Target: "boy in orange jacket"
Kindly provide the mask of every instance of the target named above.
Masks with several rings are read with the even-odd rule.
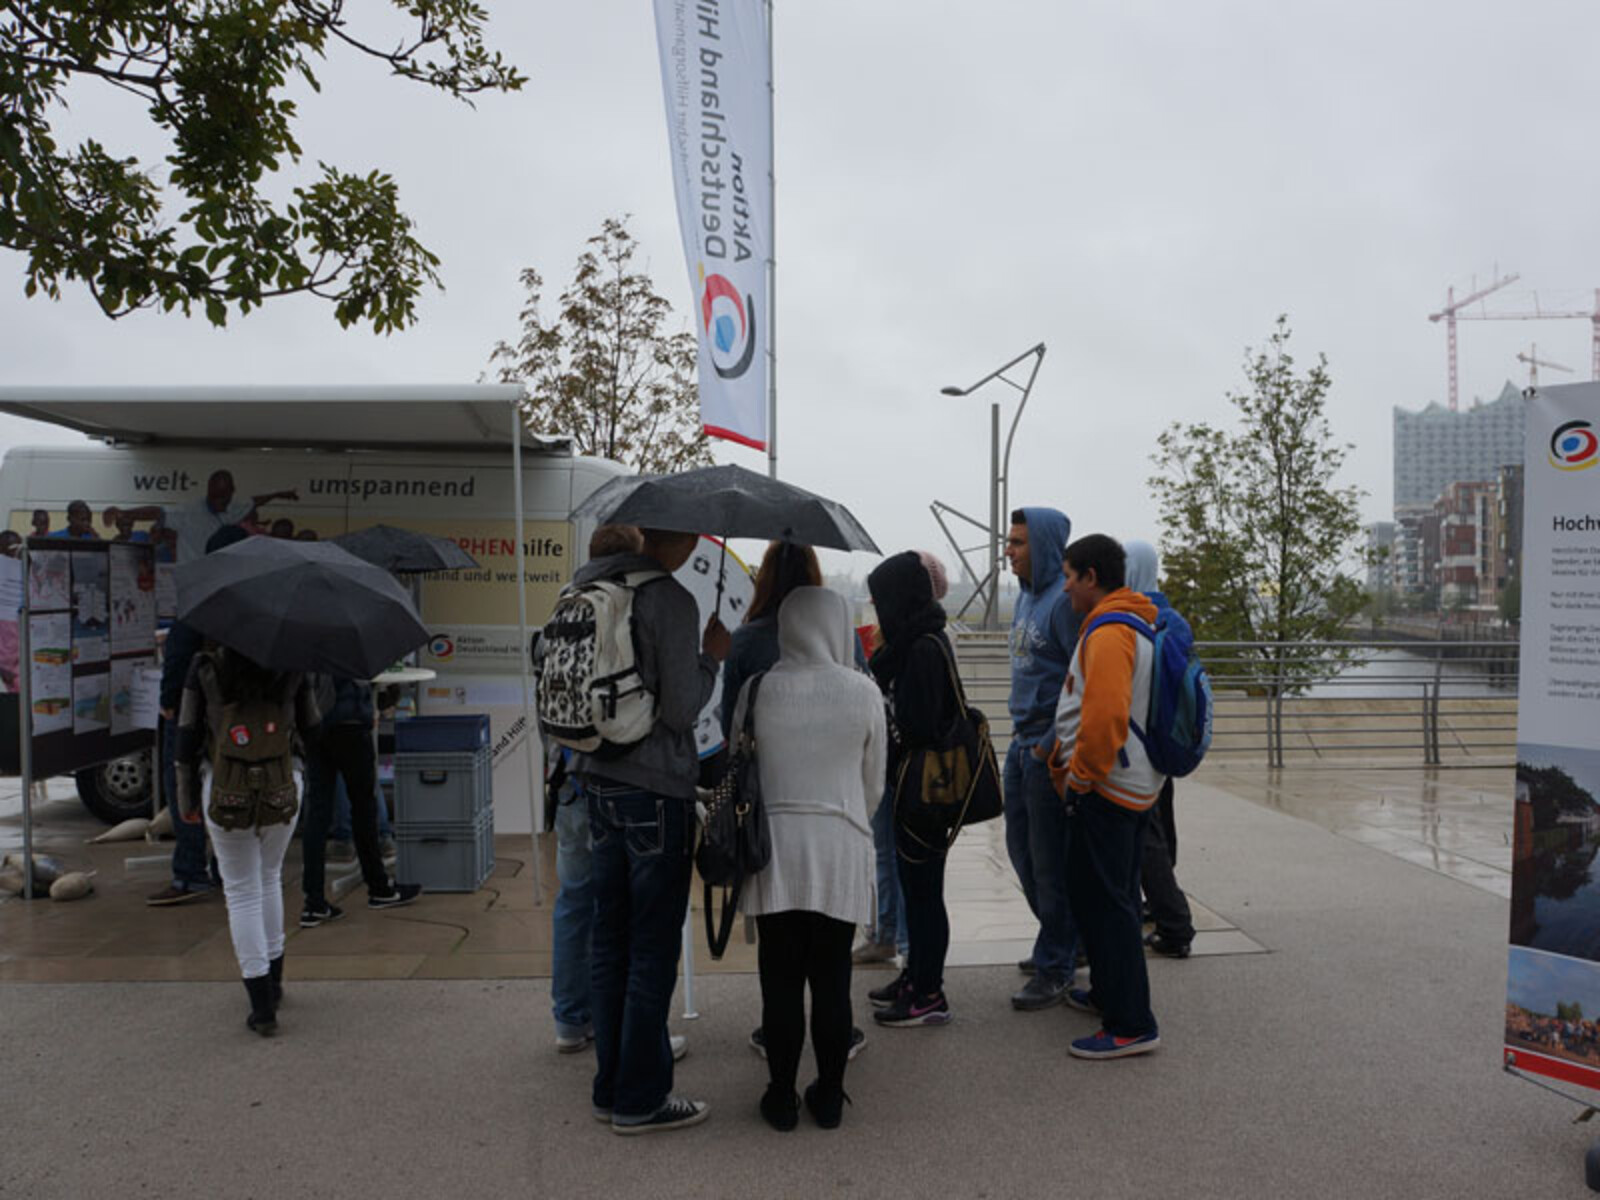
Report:
[[[1096,533],[1067,546],[1063,567],[1067,595],[1084,622],[1057,708],[1052,777],[1070,812],[1067,874],[1070,903],[1090,960],[1091,988],[1068,990],[1066,1004],[1101,1016],[1102,1028],[1094,1035],[1073,1041],[1068,1051],[1079,1058],[1115,1058],[1147,1053],[1159,1045],[1158,1025],[1151,1011],[1139,905],[1141,847],[1149,811],[1164,783],[1129,724],[1148,712],[1153,668],[1154,605],[1142,594],[1125,587],[1126,557],[1120,543]]]

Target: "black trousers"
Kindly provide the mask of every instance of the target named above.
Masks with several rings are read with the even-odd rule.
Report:
[[[855,925],[810,911],[788,911],[757,917],[759,974],[763,1005],[762,1022],[771,1084],[788,1094],[794,1091],[805,1034],[804,990],[809,983],[811,994],[811,1031],[821,1093],[834,1096],[842,1088],[852,1028],[851,997],[851,950]]]
[[[908,945],[908,968],[912,984],[919,997],[931,997],[942,991],[943,971],[948,950],[950,929],[943,893],[946,862],[945,853],[930,853],[905,841],[898,827],[896,865],[904,905]],[[908,858],[902,849],[914,856]]]
[[[1093,792],[1077,797],[1068,847],[1068,883],[1071,906],[1087,951],[1091,973],[1091,998],[1103,1015],[1103,1029],[1116,1037],[1137,1037],[1157,1030],[1151,1007],[1138,898],[1142,842],[1149,815],[1124,808]]]
[[[324,901],[326,843],[333,816],[337,776],[343,776],[351,808],[351,832],[364,882],[369,890],[387,894],[390,879],[382,862],[377,825],[376,794],[376,753],[370,728],[359,724],[342,724],[329,727],[307,742],[305,758],[305,819],[302,831],[303,878],[301,887],[308,901]]]
[[[1149,817],[1141,857],[1141,877],[1144,896],[1157,931],[1165,940],[1187,946],[1195,936],[1189,904],[1175,877],[1176,839],[1173,781],[1168,778]]]

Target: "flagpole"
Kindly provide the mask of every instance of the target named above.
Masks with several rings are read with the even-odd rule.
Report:
[[[767,440],[769,476],[774,479],[778,478],[776,352],[776,276],[775,253],[776,234],[775,137],[775,110],[773,0],[766,0],[767,31],[769,111],[769,214],[768,235],[769,253],[767,262],[768,296],[768,419]]]

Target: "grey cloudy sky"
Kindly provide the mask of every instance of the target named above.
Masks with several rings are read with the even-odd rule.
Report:
[[[939,541],[927,504],[937,496],[981,516],[987,508],[987,399],[1012,400],[1004,387],[962,401],[938,395],[941,384],[969,382],[1041,339],[1050,349],[1014,453],[1012,501],[1062,506],[1078,530],[1157,538],[1157,513],[1145,486],[1155,435],[1175,419],[1224,419],[1245,346],[1263,343],[1277,313],[1289,313],[1302,361],[1326,351],[1335,383],[1329,410],[1337,435],[1355,444],[1348,478],[1367,490],[1366,517],[1388,515],[1391,406],[1417,407],[1445,396],[1445,334],[1426,314],[1495,264],[1523,275],[1499,306],[1542,300],[1587,309],[1600,282],[1600,167],[1593,152],[1592,79],[1600,11],[1583,0],[1323,2],[860,3],[777,0],[780,467],[785,477],[848,502],[887,550]],[[216,331],[201,321],[145,313],[111,324],[76,291],[57,303],[23,300],[19,259],[0,255],[0,383],[451,382],[478,377],[496,340],[514,335],[520,267],[536,265],[556,291],[603,216],[628,212],[660,287],[685,314],[689,297],[674,211],[652,16],[646,0],[558,4],[488,0],[492,40],[532,78],[520,95],[484,97],[475,112],[337,54],[301,113],[306,160],[393,171],[425,242],[443,256],[446,292],[426,297],[417,328],[389,339],[339,330],[326,307],[290,300]],[[1589,324],[1568,322],[1462,324],[1462,402],[1527,378],[1513,356],[1529,343],[1588,378]],[[84,92],[72,118],[120,149],[152,151],[135,106]],[[70,437],[4,418],[0,443]],[[756,452],[723,446],[718,457],[761,468]]]

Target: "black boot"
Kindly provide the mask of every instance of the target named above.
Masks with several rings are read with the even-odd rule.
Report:
[[[818,1081],[809,1085],[804,1091],[804,1105],[820,1128],[827,1129],[837,1128],[841,1122],[843,1106],[850,1098],[841,1087],[826,1088]]]
[[[278,957],[269,961],[269,976],[271,983],[271,993],[272,1005],[274,1010],[282,1005],[284,995],[283,982],[283,957],[281,953]]]
[[[251,1001],[251,1011],[247,1019],[248,1028],[263,1036],[272,1036],[276,1030],[275,1010],[272,1001],[272,982],[269,974],[252,978],[245,978],[243,982]]]

